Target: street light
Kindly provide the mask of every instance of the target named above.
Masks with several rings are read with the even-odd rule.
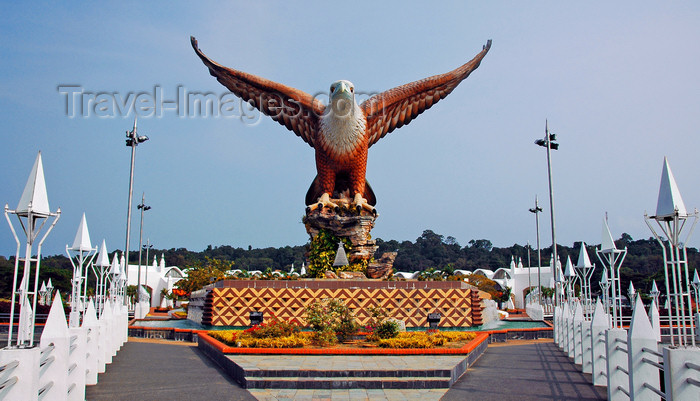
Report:
[[[128,280],[129,247],[130,243],[131,215],[132,205],[133,185],[134,169],[135,149],[138,144],[146,141],[149,139],[146,135],[137,136],[137,117],[135,116],[133,128],[132,130],[126,132],[126,146],[131,148],[130,178],[129,181],[128,207],[127,218],[125,253],[125,268],[127,280]]]
[[[142,258],[141,260],[142,252],[142,245],[143,223],[143,212],[151,209],[151,207],[144,204],[145,198],[145,193],[142,193],[142,202],[137,207],[141,212],[140,223],[139,246],[139,253],[138,272],[137,287],[138,291],[137,294],[137,298],[140,305],[141,299],[141,272]]]
[[[538,265],[538,293],[537,291],[538,297],[538,304],[542,305],[541,293],[542,289],[541,284],[541,251],[540,246],[539,223],[539,213],[544,210],[538,205],[538,199],[536,195],[535,203],[535,207],[529,209],[530,212],[535,214],[536,218],[536,237],[537,243]],[[529,271],[528,276],[529,278]]]
[[[145,277],[144,278],[145,284],[148,288],[148,277],[149,257],[149,250],[153,248],[153,246],[150,242],[150,238],[147,238],[147,244],[142,245],[142,249],[145,249],[146,251]]]
[[[556,135],[549,133],[547,120],[546,119],[545,134],[544,139],[539,139],[535,141],[536,145],[544,147],[547,149],[547,157],[548,175],[549,187],[550,209],[552,236],[553,260],[553,265],[555,281],[559,281],[558,275],[559,271],[556,267],[558,259],[557,254],[555,228],[555,216],[553,198],[552,174],[550,150],[558,150],[559,144],[553,141],[556,141]],[[555,306],[559,304],[558,296],[555,294]]]

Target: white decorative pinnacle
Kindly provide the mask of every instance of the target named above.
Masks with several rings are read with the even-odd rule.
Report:
[[[41,157],[41,152],[39,152],[36,159],[21,197],[15,211],[18,215],[22,215],[26,216],[31,209],[32,214],[50,216],[50,211],[46,188],[44,176],[43,165]]]
[[[106,246],[106,241],[103,239],[102,243],[96,263],[97,266],[102,267],[109,267],[110,263]]]
[[[601,252],[608,252],[608,253],[617,249],[616,247],[611,233],[606,219],[603,219],[602,233]]]
[[[567,260],[565,269],[564,276],[568,278],[574,277],[574,271],[573,266],[571,260],[569,256],[567,256]]]
[[[576,267],[585,269],[589,268],[592,268],[593,266],[586,250],[586,246],[584,242],[582,242],[581,245],[578,261]]]
[[[92,246],[86,221],[85,213],[83,213],[82,217],[73,245],[70,249],[74,251],[88,251],[92,250]]]
[[[674,216],[676,212],[680,217],[684,217],[688,215],[686,208],[681,196],[674,177],[671,171],[667,158],[664,156],[664,161],[656,211],[656,217],[661,218]]]
[[[115,253],[112,262],[110,272],[111,275],[115,276],[119,276],[120,272],[120,267],[116,251]]]
[[[643,338],[655,340],[656,338],[652,325],[645,310],[641,297],[638,297],[634,304],[632,319],[630,324],[629,333],[629,338]]]
[[[633,285],[632,281],[630,281],[629,289],[628,290],[628,294],[630,298],[631,301],[633,301],[634,296],[636,293],[636,291]]]
[[[334,267],[339,266],[346,266],[349,264],[344,247],[342,241],[339,241],[338,247],[335,259],[333,265]]]
[[[65,313],[61,299],[60,293],[57,291],[54,297],[54,300],[51,307],[42,333],[42,337],[46,336],[48,338],[54,338],[69,337],[69,331]]]

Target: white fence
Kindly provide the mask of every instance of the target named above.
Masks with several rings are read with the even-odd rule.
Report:
[[[592,383],[597,386],[607,386],[608,400],[700,400],[700,347],[671,347],[660,342],[660,321],[656,304],[652,303],[648,316],[640,298],[637,298],[629,328],[610,328],[610,316],[606,314],[601,303],[597,303],[591,320],[584,319],[582,306],[577,302],[571,305],[567,303],[555,309],[554,330],[555,343],[579,365],[584,373],[592,373]],[[661,385],[661,375],[664,379],[664,386]]]
[[[112,358],[126,341],[128,334],[128,320],[126,308],[118,303],[106,302],[100,318],[97,319],[94,304],[90,302],[84,316],[82,326],[74,328],[68,327],[60,295],[56,294],[38,347],[24,348],[19,347],[0,349],[0,400],[85,400],[85,386],[97,384],[97,374],[105,371],[105,365],[112,362]]]

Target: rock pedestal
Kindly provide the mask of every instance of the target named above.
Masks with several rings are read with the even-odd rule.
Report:
[[[381,257],[373,262],[370,262],[367,268],[367,276],[370,278],[379,279],[383,279],[388,277],[393,271],[393,264],[397,255],[397,252],[384,252]]]
[[[340,238],[346,238],[352,243],[352,249],[347,252],[347,256],[350,263],[355,263],[363,261],[369,261],[373,256],[377,249],[375,241],[371,239],[370,231],[374,226],[374,222],[378,216],[372,214],[364,210],[357,212],[351,209],[347,209],[343,208],[337,212],[328,208],[314,210],[308,213],[303,219],[306,229],[312,240],[317,236],[321,229],[325,229]]]

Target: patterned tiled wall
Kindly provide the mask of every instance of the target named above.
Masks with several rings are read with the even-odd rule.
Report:
[[[427,327],[427,314],[436,312],[442,315],[439,327],[463,327],[481,323],[481,309],[479,305],[473,311],[472,302],[478,304],[478,298],[468,285],[458,282],[380,282],[323,280],[321,281],[222,281],[205,290],[193,293],[190,307],[193,316],[200,314],[197,309],[201,308],[201,323],[206,325],[221,326],[246,326],[250,324],[249,315],[251,311],[262,311],[266,319],[274,315],[285,320],[296,320],[305,326],[304,309],[318,299],[335,298],[344,300],[346,305],[352,309],[360,325],[367,325],[369,317],[367,308],[371,306],[380,306],[387,309],[393,317],[403,320],[407,327]]]

